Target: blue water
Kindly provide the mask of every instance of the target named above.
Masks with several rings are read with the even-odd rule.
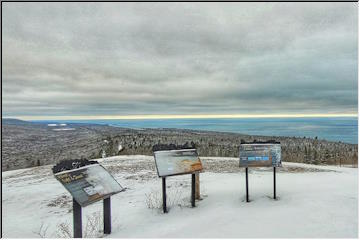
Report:
[[[174,128],[200,130],[217,131],[239,133],[254,135],[275,136],[285,136],[308,137],[328,140],[339,142],[337,141],[358,144],[358,121],[356,117],[339,117],[337,118],[272,118],[224,119],[168,119],[134,120],[69,120],[47,121],[38,121],[36,122],[57,123],[81,123],[104,124],[114,126],[137,129],[146,128]]]

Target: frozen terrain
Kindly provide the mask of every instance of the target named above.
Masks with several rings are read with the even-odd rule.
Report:
[[[358,236],[358,168],[319,166],[296,163],[283,163],[284,167],[278,170],[277,179],[277,188],[278,200],[272,200],[272,168],[251,168],[249,175],[250,203],[245,203],[245,177],[243,169],[239,169],[237,158],[201,158],[206,171],[200,175],[202,200],[196,202],[197,208],[190,208],[190,175],[186,175],[167,178],[169,214],[163,214],[161,210],[161,181],[156,174],[153,157],[136,155],[112,157],[100,160],[126,190],[112,197],[112,234],[104,237],[129,238],[156,237],[161,238],[224,238],[228,237],[245,238],[273,238],[277,237],[296,238],[334,238],[354,238]],[[3,172],[2,188],[3,230],[3,237],[65,237],[67,231],[72,232],[72,205],[70,195],[60,183],[56,181],[51,172],[51,165]],[[99,202],[83,209],[84,236],[101,236],[102,203]]]

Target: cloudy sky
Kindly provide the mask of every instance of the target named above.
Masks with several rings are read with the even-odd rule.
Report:
[[[111,3],[15,3],[3,2],[2,31],[3,48],[2,99],[4,116],[24,116],[41,118],[45,116],[103,116],[163,114],[298,114],[357,113],[357,66],[358,20],[357,3]]]

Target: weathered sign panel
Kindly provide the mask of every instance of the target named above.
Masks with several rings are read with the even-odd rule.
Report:
[[[158,176],[161,177],[176,175],[193,173],[202,170],[202,164],[198,156],[196,149],[183,149],[179,150],[155,151],[154,153],[156,166],[157,168]]]
[[[86,206],[97,201],[104,199],[123,190],[122,186],[116,181],[110,173],[99,164],[93,164],[71,170],[63,171],[55,174],[56,179],[61,182],[64,186],[81,206]]]
[[[267,167],[271,166],[276,167],[281,167],[281,144],[257,143],[248,143],[246,144],[240,144],[240,167]]]

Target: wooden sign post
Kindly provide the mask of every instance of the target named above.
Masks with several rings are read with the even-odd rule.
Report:
[[[62,183],[64,187],[68,190],[73,197],[73,226],[74,238],[82,238],[82,208],[98,201],[103,200],[103,218],[104,228],[103,230],[104,234],[111,234],[111,201],[110,197],[115,194],[124,190],[121,186],[101,165],[94,161],[80,160],[75,160],[73,161],[67,161],[61,162],[53,167],[53,172],[56,179]]]
[[[195,172],[195,199],[199,200],[201,199],[200,194],[200,175],[198,171],[196,174]]]

